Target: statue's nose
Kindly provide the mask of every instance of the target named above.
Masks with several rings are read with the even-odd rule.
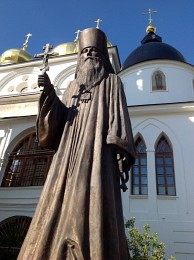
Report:
[[[92,52],[91,49],[88,49],[87,52],[87,56],[91,56]]]

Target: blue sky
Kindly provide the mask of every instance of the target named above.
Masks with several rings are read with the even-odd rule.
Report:
[[[113,45],[117,45],[121,62],[122,63],[133,50],[139,46],[142,39],[146,34],[145,30],[148,24],[148,16],[141,14],[150,8],[158,11],[153,16],[153,23],[157,29],[157,34],[161,36],[164,42],[171,45],[179,50],[190,64],[194,64],[194,0],[111,0],[97,0],[93,1],[83,0],[52,0],[0,0],[0,7],[1,12],[0,19],[0,33],[1,37],[0,48],[0,54],[11,48],[21,48],[25,40],[25,35],[31,32],[32,36],[29,41],[28,50],[32,55],[42,52],[42,48],[45,43],[51,43],[54,47],[62,43],[75,40],[75,32],[78,29],[82,30],[89,27],[95,27],[94,21],[98,18],[103,20],[99,28],[104,31]]]

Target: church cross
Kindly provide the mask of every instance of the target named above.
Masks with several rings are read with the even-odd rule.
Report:
[[[152,15],[153,13],[157,13],[158,12],[149,8],[147,12],[142,14],[148,14],[149,15],[148,19],[149,23],[149,25],[152,25],[152,20],[153,22]]]
[[[76,34],[76,38],[75,38],[74,42],[77,42],[79,37],[79,35],[81,31],[81,30],[78,29],[75,33]]]
[[[23,45],[23,50],[27,50],[26,49],[28,45],[27,45],[30,37],[33,35],[29,33],[25,36],[26,38],[26,40],[24,44]]]
[[[48,43],[43,47],[44,53],[37,54],[33,57],[38,58],[43,58],[43,68],[41,68],[42,74],[47,73],[45,72],[49,70],[48,62],[48,59],[49,57],[58,55],[58,53],[52,52],[49,51],[54,47]]]
[[[102,20],[100,19],[95,20],[97,21],[93,21],[97,23],[96,28],[99,29],[99,25],[101,21],[102,23]]]

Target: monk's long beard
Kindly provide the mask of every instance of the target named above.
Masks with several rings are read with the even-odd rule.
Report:
[[[90,89],[101,82],[104,77],[105,77],[106,73],[105,69],[101,61],[97,58],[89,58],[86,60],[82,60],[84,59],[80,58],[79,67],[79,69],[77,73],[77,82],[80,86],[84,86],[86,90],[87,89]]]

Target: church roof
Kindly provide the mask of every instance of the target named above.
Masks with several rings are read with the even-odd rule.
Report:
[[[28,61],[33,60],[33,58],[31,54],[26,51],[22,49],[11,49],[7,50],[1,55],[0,60],[0,65],[3,65],[16,63],[20,63]]]
[[[26,40],[24,44],[23,43],[23,48],[21,49],[16,48],[7,50],[0,56],[0,65],[4,65],[16,63],[20,63],[32,60],[34,59],[32,55],[26,51],[28,45],[29,37],[33,36],[30,33],[26,35]]]
[[[147,33],[148,33],[143,39],[141,42],[141,46],[140,46],[130,53],[126,60],[124,62],[122,66],[122,70],[139,63],[142,62],[152,60],[159,60],[163,59],[168,60],[173,60],[182,62],[186,62],[186,61],[182,54],[176,49],[170,45],[167,44],[162,42],[162,38],[160,36],[156,35],[154,30],[153,30],[150,25],[150,28],[147,27]]]

